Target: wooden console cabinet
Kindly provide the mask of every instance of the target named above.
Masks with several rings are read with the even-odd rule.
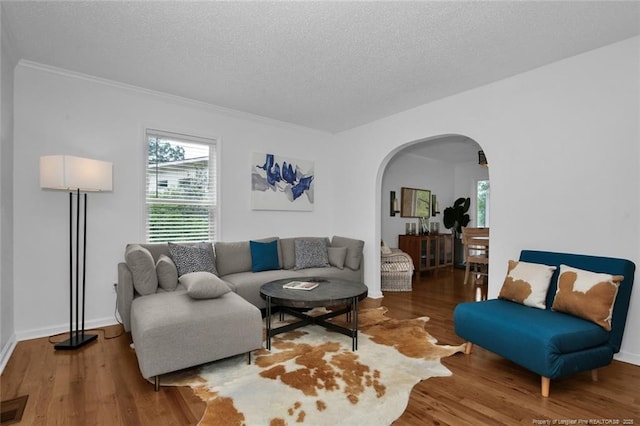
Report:
[[[453,267],[454,259],[454,243],[452,234],[431,234],[429,235],[399,235],[399,248],[410,255],[413,261],[416,273],[418,274],[424,271],[438,271],[439,268],[448,267]]]

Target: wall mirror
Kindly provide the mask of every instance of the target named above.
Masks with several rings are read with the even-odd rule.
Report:
[[[403,187],[401,190],[401,217],[405,217],[418,218],[423,217],[427,218],[431,216],[431,191],[422,189],[410,188]]]

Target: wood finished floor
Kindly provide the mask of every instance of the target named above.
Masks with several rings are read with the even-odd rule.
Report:
[[[453,374],[449,377],[432,378],[417,384],[411,394],[407,409],[393,425],[457,425],[536,424],[536,420],[556,420],[558,424],[629,424],[640,425],[640,367],[616,361],[611,365],[600,370],[600,382],[592,382],[589,372],[552,382],[550,399],[540,397],[540,378],[510,362],[475,346],[472,356],[457,354],[442,361]],[[180,425],[197,424],[204,411],[204,405],[189,388],[169,387],[154,393],[152,385],[140,376],[134,351],[129,347],[130,334],[106,340],[101,331],[98,342],[73,352],[54,351],[47,338],[19,342],[0,379],[1,399],[5,401],[28,393],[29,397],[21,425]],[[441,271],[438,277],[427,275],[415,280],[412,293],[386,293],[383,299],[368,299],[362,302],[361,307],[387,306],[390,316],[397,318],[431,317],[425,328],[442,344],[459,344],[463,341],[453,333],[452,313],[456,303],[486,297],[482,286],[462,285],[463,271]],[[119,325],[106,329],[107,337],[119,334]]]

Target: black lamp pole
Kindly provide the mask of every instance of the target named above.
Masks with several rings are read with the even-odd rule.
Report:
[[[76,189],[76,219],[75,226],[76,230],[75,247],[75,275],[73,256],[74,252],[73,245],[73,192],[69,192],[69,209],[70,213],[69,226],[69,270],[70,276],[69,293],[69,339],[59,343],[54,346],[56,350],[67,350],[76,349],[98,338],[96,334],[85,334],[85,305],[86,271],[86,250],[87,228],[87,194],[84,192],[84,201],[83,216],[80,215],[80,189]],[[80,330],[80,306],[79,302],[80,296],[79,278],[80,258],[80,221],[83,220],[83,239],[82,250],[83,254],[82,265],[82,327]],[[75,335],[73,328],[74,319],[73,312],[74,286],[74,277],[75,279]]]

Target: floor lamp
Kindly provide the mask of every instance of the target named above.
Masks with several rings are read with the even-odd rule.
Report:
[[[86,265],[87,218],[87,192],[112,191],[112,163],[84,158],[64,155],[52,155],[40,157],[40,187],[44,189],[65,190],[69,191],[69,338],[55,345],[56,350],[67,350],[76,349],[96,339],[98,335],[85,333],[85,311]]]

